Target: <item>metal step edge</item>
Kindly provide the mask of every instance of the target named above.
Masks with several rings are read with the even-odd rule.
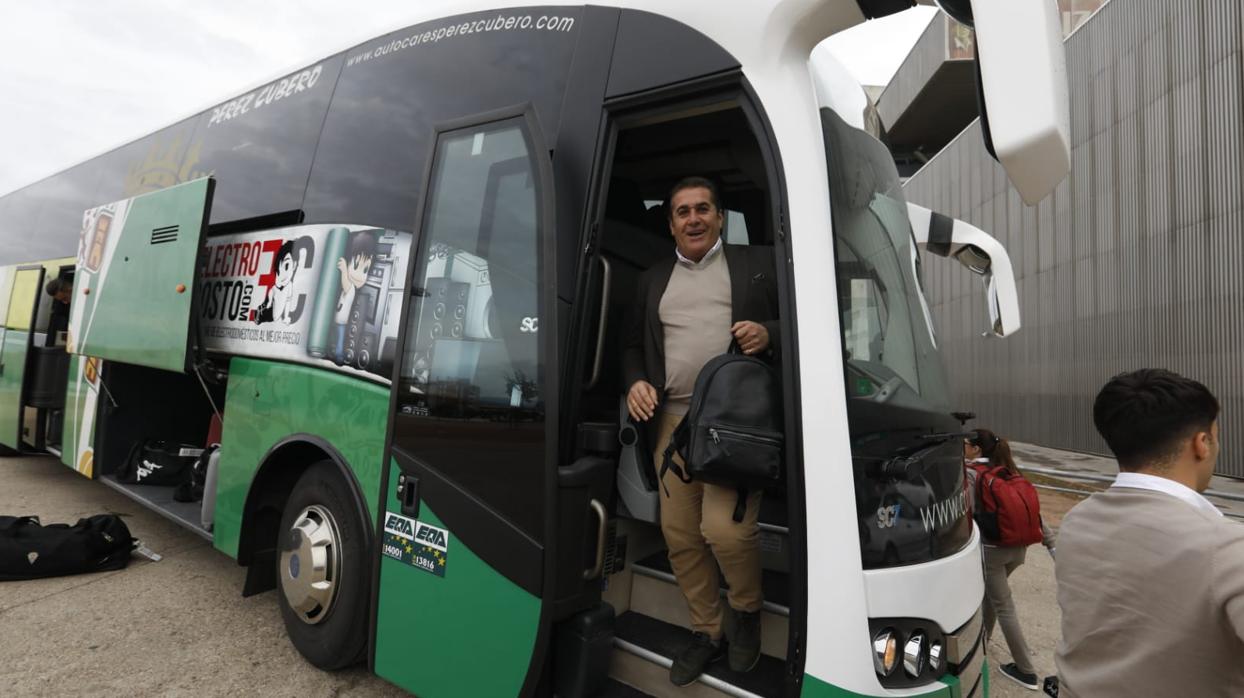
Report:
[[[634,562],[631,567],[632,571],[637,574],[654,579],[660,580],[676,586],[677,584],[675,576],[671,573],[645,566]],[[763,602],[762,610],[777,615],[789,618],[790,612],[788,607],[767,600]],[[721,588],[719,591],[720,595],[725,596],[726,590]]]
[[[672,666],[673,660],[653,651],[620,638],[614,637],[614,646],[619,650],[638,657],[652,663],[668,669]],[[739,698],[764,698],[720,679],[703,673],[696,681],[702,683],[725,694]]]

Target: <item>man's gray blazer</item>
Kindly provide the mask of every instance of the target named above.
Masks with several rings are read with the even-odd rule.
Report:
[[[1077,505],[1063,518],[1057,549],[1056,573],[1062,618],[1062,637],[1056,656],[1062,698],[1244,696],[1244,544],[1244,525],[1198,508],[1169,494],[1149,490],[1114,487]]]

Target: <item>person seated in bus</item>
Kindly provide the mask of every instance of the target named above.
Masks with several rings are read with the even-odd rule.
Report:
[[[710,359],[727,351],[733,339],[745,354],[766,358],[774,357],[778,342],[778,310],[774,260],[770,249],[723,245],[721,234],[724,219],[717,187],[704,177],[687,177],[673,186],[667,200],[668,224],[676,246],[672,255],[642,273],[628,320],[623,366],[629,415],[638,423],[646,423],[657,468],[672,432],[687,411],[698,373]],[[747,671],[755,667],[760,655],[761,567],[757,543],[760,490],[749,493],[742,522],[732,520],[738,497],[737,489],[667,476],[660,501],[661,524],[673,572],[688,605],[694,638],[672,663],[670,678],[675,685],[687,685],[726,653],[732,670]],[[733,622],[724,624],[730,631],[723,644],[724,611],[719,596],[718,565],[726,579]]]
[[[44,346],[56,346],[59,333],[67,331],[69,322],[70,301],[72,293],[72,282],[62,277],[57,277],[48,282],[45,287],[46,293],[53,298],[49,321]]]

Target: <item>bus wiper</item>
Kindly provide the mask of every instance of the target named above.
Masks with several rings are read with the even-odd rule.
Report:
[[[966,438],[976,436],[975,432],[952,432],[925,434],[919,435],[918,438],[926,440],[936,440],[939,444],[954,438]]]

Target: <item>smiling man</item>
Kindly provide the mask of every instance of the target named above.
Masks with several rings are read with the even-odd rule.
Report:
[[[766,358],[775,356],[778,345],[778,304],[772,248],[724,245],[721,236],[724,219],[716,186],[704,177],[687,177],[672,187],[667,203],[670,230],[676,246],[671,256],[646,271],[640,278],[627,329],[627,344],[623,364],[629,414],[636,422],[647,424],[657,467],[673,431],[688,410],[695,381],[701,369],[712,358],[726,352],[734,339],[745,354]],[[732,518],[739,496],[736,488],[666,477],[661,500],[661,524],[672,568],[689,608],[694,639],[673,662],[670,679],[679,686],[693,682],[709,664],[728,652],[722,637],[728,635],[730,668],[746,672],[756,665],[760,652],[761,569],[757,544],[760,491],[750,492],[742,522]],[[718,566],[730,587],[727,599],[734,618],[727,624],[719,593]]]

